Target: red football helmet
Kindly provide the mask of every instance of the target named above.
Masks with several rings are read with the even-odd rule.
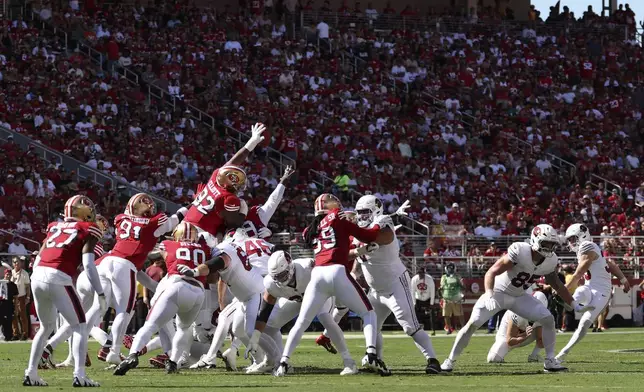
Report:
[[[96,211],[94,203],[89,197],[82,195],[75,195],[67,200],[65,204],[63,216],[64,216],[65,220],[75,220],[89,222],[94,222],[96,218]]]
[[[140,217],[153,217],[156,213],[156,205],[154,201],[151,196],[145,193],[138,193],[130,198],[128,202],[124,213],[128,215]]]
[[[237,193],[244,190],[246,186],[247,177],[245,171],[240,167],[232,165],[228,165],[220,168],[217,174],[216,180],[218,185],[232,193]]]
[[[343,209],[340,201],[337,197],[333,195],[328,193],[324,193],[317,198],[314,205],[315,213],[316,216],[324,214],[327,214],[329,210],[336,209]]]

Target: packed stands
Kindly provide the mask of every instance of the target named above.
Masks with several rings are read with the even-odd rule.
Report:
[[[305,225],[312,201],[321,190],[331,188],[349,204],[360,193],[371,191],[383,199],[392,213],[405,198],[412,199],[412,217],[425,224],[431,234],[474,235],[485,238],[526,234],[535,223],[547,222],[562,230],[573,222],[585,221],[598,236],[604,227],[615,235],[643,235],[644,177],[639,157],[643,157],[644,55],[632,28],[621,21],[590,16],[578,22],[569,18],[544,24],[536,18],[528,24],[496,19],[490,10],[462,19],[430,16],[381,14],[307,10],[281,19],[186,7],[168,2],[157,8],[108,3],[101,9],[55,9],[47,24],[67,32],[69,48],[92,46],[90,57],[71,50],[67,56],[58,40],[38,36],[40,22],[9,28],[13,42],[13,81],[3,67],[8,94],[3,95],[1,120],[52,147],[179,204],[189,202],[194,188],[236,148],[231,128],[246,132],[254,121],[263,121],[272,131],[274,148],[282,153],[277,164],[270,151],[260,152],[249,165],[251,185],[245,197],[253,204],[262,202],[276,183],[283,164],[295,158],[299,170],[272,228],[296,231]],[[58,92],[51,96],[45,86],[23,82],[34,75],[57,82]],[[458,251],[464,257],[487,249],[487,244]],[[329,38],[319,38],[320,23],[328,25]],[[419,256],[426,244],[406,251]],[[90,65],[98,52],[102,68]],[[166,92],[163,97],[148,94],[156,88]],[[119,76],[127,71],[138,84]],[[209,125],[198,120],[208,115]]]

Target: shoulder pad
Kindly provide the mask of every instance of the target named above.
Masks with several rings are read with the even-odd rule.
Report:
[[[507,254],[512,263],[516,265],[520,260],[520,254],[523,246],[530,246],[526,243],[516,242],[514,243],[513,243],[508,247]]]
[[[598,253],[598,255],[602,255],[599,249],[599,246],[593,242],[589,241],[585,241],[580,244],[578,251],[578,254],[585,254],[591,252]]]

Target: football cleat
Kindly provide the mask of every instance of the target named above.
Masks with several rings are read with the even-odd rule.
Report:
[[[165,369],[167,374],[174,374],[178,373],[178,368],[177,363],[169,359],[168,359],[165,364]]]
[[[281,362],[278,366],[273,372],[273,376],[278,377],[283,377],[287,375],[288,374],[292,374],[294,373],[293,368],[291,365],[285,362]]]
[[[125,358],[122,354],[118,354],[110,350],[105,359],[106,362],[110,364],[119,365]]]
[[[189,353],[184,351],[177,362],[177,365],[178,369],[184,368],[188,365],[189,361],[190,354]]]
[[[138,355],[134,353],[135,354],[131,354],[126,358],[120,362],[114,371],[113,374],[117,376],[121,376],[125,375],[128,371],[137,367],[139,363],[138,359]]]
[[[72,367],[74,366],[73,359],[69,358],[66,359],[66,360],[58,364],[56,364],[56,367],[59,368]],[[87,364],[87,359],[86,362]]]
[[[316,339],[315,343],[325,349],[330,353],[334,354],[338,354],[336,349],[329,338],[323,334],[322,334]]]
[[[222,354],[222,358],[225,364],[227,372],[228,371],[237,371],[236,360],[237,362],[237,357],[239,354],[237,350],[233,351],[230,347]]]
[[[540,362],[538,363],[543,362],[543,358],[537,354],[535,355],[530,354],[528,357],[528,361],[529,363]],[[560,359],[560,363],[564,361]],[[560,358],[558,357],[557,357],[558,359]]]
[[[131,349],[132,344],[134,339],[131,335],[127,335],[127,333],[123,338],[123,346],[125,346],[128,350]]]
[[[341,376],[350,375],[354,375],[359,373],[359,371],[355,362],[356,361],[352,361],[348,363],[345,363],[345,367],[344,368],[340,373]]]
[[[169,360],[169,356],[168,355],[164,353],[165,354],[160,354],[156,356],[149,359],[149,362],[151,366],[162,369],[165,367],[165,363]]]
[[[362,362],[362,366],[371,371],[376,372],[383,377],[392,375],[390,370],[389,370],[381,359],[377,357],[377,355],[373,353],[367,353],[363,358]]]
[[[568,370],[566,367],[562,366],[560,361],[556,358],[547,358],[544,362],[544,372],[563,372]]]
[[[216,367],[215,361],[213,359],[212,361],[205,356],[207,355],[203,355],[199,360],[199,361],[191,366],[190,365],[190,369],[215,369]]]
[[[441,368],[440,364],[436,358],[431,358],[427,360],[429,361],[428,362],[425,370],[426,374],[437,374],[441,373]]]
[[[92,380],[87,377],[83,377],[75,376],[73,382],[73,387],[100,387],[99,383]]]
[[[454,365],[456,361],[448,358],[442,363],[441,368],[441,370],[445,372],[451,372],[453,369]]]
[[[246,369],[245,373],[248,374],[261,374],[268,373],[272,372],[274,368],[274,364],[269,364],[266,358],[260,363],[251,365],[247,368]]]
[[[108,347],[100,347],[102,348],[98,351],[97,356],[98,360],[101,361],[105,362],[106,360],[106,358],[110,351],[110,348]]]
[[[51,345],[46,345],[41,356],[41,357],[38,368],[41,369],[54,369],[57,367],[56,366],[53,361],[53,351],[54,351]]]
[[[33,376],[25,375],[23,381],[23,386],[48,386],[48,385],[43,379],[38,376]]]

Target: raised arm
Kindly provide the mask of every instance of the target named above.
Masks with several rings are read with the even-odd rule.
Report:
[[[283,175],[280,180],[280,182],[275,189],[268,198],[264,204],[260,207],[258,213],[260,219],[266,226],[274,214],[283,197],[286,188],[284,184],[288,178],[290,178],[294,172],[294,170],[291,166],[287,166]]]
[[[235,154],[225,165],[233,165],[238,166],[244,163],[247,158],[251,152],[255,149],[257,145],[263,141],[265,137],[262,134],[266,128],[263,123],[257,123],[251,127],[251,136],[245,146],[235,153]]]
[[[165,216],[161,216],[159,219],[159,225],[154,234],[157,238],[168,232],[172,231],[183,219],[187,213],[188,209],[185,207],[181,207],[176,213],[169,217]]]

